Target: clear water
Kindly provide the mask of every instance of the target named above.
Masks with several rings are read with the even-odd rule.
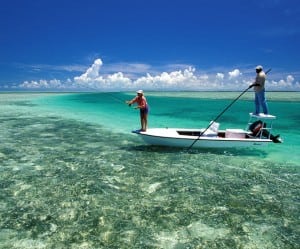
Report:
[[[279,116],[274,126],[274,133],[280,133],[284,140],[284,144],[272,144],[266,148],[234,150],[186,150],[147,146],[129,131],[139,128],[138,111],[125,105],[124,101],[133,97],[132,93],[54,94],[0,94],[0,183],[1,187],[0,210],[0,248],[212,248],[300,248],[299,202],[300,187],[299,180],[299,149],[300,93],[268,93],[269,107],[272,114]],[[147,98],[150,105],[149,127],[204,127],[222,111],[240,93],[148,93]],[[233,127],[244,128],[249,114],[253,109],[253,97],[250,92],[236,102],[220,119],[221,128]]]

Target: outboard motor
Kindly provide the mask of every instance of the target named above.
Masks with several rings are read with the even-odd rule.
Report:
[[[269,133],[269,131],[265,129],[262,129],[266,127],[266,123],[265,123],[260,120],[258,120],[254,122],[249,126],[249,129],[252,133],[253,136],[257,137],[261,135],[263,136],[261,137],[269,138],[275,143],[282,143],[282,141],[279,134],[275,136]]]

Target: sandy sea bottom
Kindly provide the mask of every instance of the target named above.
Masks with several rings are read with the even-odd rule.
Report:
[[[144,146],[142,142],[132,135],[111,132],[98,125],[90,124],[45,113],[38,114],[28,110],[35,107],[26,100],[2,103],[0,118],[0,131],[1,135],[0,154],[0,248],[168,248],[172,249],[187,248],[299,248],[300,243],[299,206],[299,165],[263,160],[252,160],[256,152],[259,157],[263,152],[226,150],[214,151],[185,150]]]

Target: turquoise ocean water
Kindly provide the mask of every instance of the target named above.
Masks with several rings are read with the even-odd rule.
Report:
[[[299,248],[300,244],[300,183],[300,139],[300,93],[272,92],[267,94],[270,113],[277,116],[273,133],[282,135],[284,144],[274,144],[256,149],[194,149],[190,150],[154,147],[145,145],[131,130],[140,129],[138,111],[125,105],[124,101],[133,98],[136,93],[4,93],[0,94],[0,184],[1,188],[0,209],[0,248],[224,248]],[[146,94],[150,106],[149,127],[203,128],[240,94],[236,92],[151,92]],[[248,120],[248,113],[253,111],[253,93],[246,93],[218,120],[221,129],[232,128],[245,128]]]

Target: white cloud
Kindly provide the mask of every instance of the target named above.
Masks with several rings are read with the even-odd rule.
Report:
[[[225,75],[222,73],[217,73],[216,75],[216,79],[221,80],[223,80]]]
[[[103,63],[101,59],[96,59],[91,67],[87,69],[87,71],[83,74],[79,76],[74,78],[75,82],[80,83],[86,83],[99,77],[99,72],[101,67]]]
[[[175,70],[169,72],[165,71],[159,73],[150,66],[145,64],[128,64],[127,66],[122,64],[114,64],[115,66],[108,65],[103,73],[102,70],[103,63],[100,58],[95,60],[93,64],[82,74],[73,78],[63,81],[56,79],[50,80],[26,81],[19,85],[19,88],[40,90],[47,89],[56,90],[88,90],[111,91],[118,91],[139,89],[156,90],[160,89],[173,90],[242,90],[253,82],[255,75],[244,70],[245,75],[237,68],[228,72],[205,72],[197,73],[194,67],[186,65],[186,68]],[[299,81],[295,82],[295,77],[289,74],[286,78],[278,81],[272,80],[267,80],[266,84],[267,90],[300,90]],[[125,72],[120,71],[111,73],[107,73],[107,68],[123,69]],[[163,68],[175,68],[175,63],[169,67],[164,65]],[[183,65],[178,64],[180,69]]]
[[[131,89],[139,87],[148,88],[166,88],[170,89],[174,87],[175,88],[183,88],[190,84],[194,85],[197,81],[197,78],[194,74],[195,68],[190,67],[184,70],[175,71],[168,73],[169,72],[164,72],[159,75],[153,76],[149,73],[144,76],[140,77],[135,80],[131,80],[130,78],[124,76],[122,72],[112,74],[105,77],[100,75],[100,70],[103,62],[99,59],[97,59],[90,68],[88,68],[86,72],[79,76],[74,78],[74,83],[78,84],[82,87],[90,87],[102,89],[111,89],[115,88],[124,89]]]
[[[287,75],[285,79],[281,79],[278,81],[273,80],[269,82],[267,82],[267,85],[270,90],[287,91],[300,91],[300,82],[295,80],[294,76],[290,75]]]
[[[77,85],[82,88],[93,89],[95,90],[100,89],[122,89],[130,87],[130,85],[132,81],[121,72],[116,73],[108,75],[105,77],[101,75],[100,74],[100,70],[103,64],[101,59],[96,59],[91,67],[86,70],[86,72],[79,76],[75,77],[74,78],[74,84]]]
[[[55,79],[51,80],[48,81],[46,80],[32,81],[26,81],[19,85],[20,88],[31,89],[59,89],[66,88],[67,85],[63,83],[59,80]]]
[[[169,72],[164,72],[159,75],[153,76],[149,74],[143,77],[138,78],[135,82],[134,80],[134,85],[141,88],[146,86],[146,88],[153,88],[163,89],[161,88],[169,89],[173,89],[175,90],[187,88],[186,89],[196,85],[198,81],[197,77],[194,75],[195,69],[195,68],[190,67],[184,70],[175,71],[168,73]]]
[[[292,84],[294,80],[294,77],[292,75],[288,75],[287,78],[287,82],[290,84]]]
[[[229,79],[237,78],[237,77],[241,75],[241,73],[239,69],[234,69],[234,70],[228,73],[229,77]]]

